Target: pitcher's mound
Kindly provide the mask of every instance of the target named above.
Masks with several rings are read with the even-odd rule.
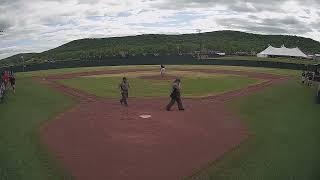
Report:
[[[152,80],[172,80],[172,81],[178,78],[179,78],[179,77],[171,75],[164,75],[163,77],[160,75],[152,75],[148,76],[140,76],[139,78],[143,79]]]

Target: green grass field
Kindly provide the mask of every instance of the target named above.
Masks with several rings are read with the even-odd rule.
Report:
[[[53,180],[72,179],[54,159],[47,151],[46,147],[42,143],[39,134],[39,128],[49,120],[53,118],[59,113],[63,112],[74,105],[75,101],[55,91],[43,86],[37,84],[30,79],[19,79],[17,82],[18,88],[17,92],[14,96],[10,91],[4,102],[0,106],[0,180]]]
[[[159,66],[103,66],[99,67],[89,67],[71,68],[57,69],[45,70],[35,71],[19,73],[18,76],[19,77],[28,77],[41,76],[41,77],[53,75],[58,75],[70,73],[89,72],[95,71],[110,70],[118,70],[137,69],[153,69],[157,71],[159,71]]]
[[[263,61],[276,62],[285,63],[302,64],[312,64],[319,63],[319,61],[307,59],[303,59],[287,58],[262,58],[254,56],[225,56],[227,57],[213,58],[213,59],[230,60],[241,60],[258,61]]]
[[[214,163],[208,168],[200,172],[190,179],[197,180],[248,180],[252,179],[267,180],[302,179],[315,180],[320,178],[320,174],[318,170],[320,165],[320,158],[319,154],[320,144],[319,138],[320,134],[319,128],[320,106],[314,103],[314,89],[302,85],[294,81],[283,84],[232,102],[227,105],[240,116],[242,120],[248,127],[252,135],[247,141],[238,148],[227,154],[219,161]]]
[[[39,76],[43,77],[53,75],[59,75],[67,73],[71,73],[88,72],[103,70],[116,70],[137,69],[142,69],[155,70],[155,72],[159,72],[159,66],[151,65],[148,65],[144,66],[113,66],[91,67],[70,68],[60,69],[55,69],[47,70],[35,71],[20,73],[16,76],[21,77],[30,77]],[[300,71],[283,69],[270,68],[252,67],[231,66],[201,65],[190,65],[186,66],[180,65],[169,65],[165,67],[169,71],[173,69],[174,70],[185,69],[208,69],[229,70],[255,71],[269,73],[273,74],[290,75],[297,75],[301,73]]]
[[[261,82],[261,80],[253,79],[248,78],[240,76],[213,75],[203,74],[197,75],[195,74],[194,76],[190,75],[183,75],[182,81],[183,91],[183,97],[198,97],[214,95],[222,93],[228,91],[233,90],[240,89],[249,85],[255,84]],[[119,97],[119,93],[118,84],[121,82],[122,74],[111,77],[106,76],[98,77],[83,77],[71,79],[61,80],[60,82],[65,85],[102,97]],[[158,97],[160,96],[165,97],[169,96],[171,89],[171,81],[153,80],[147,80],[138,78],[134,76],[128,76],[131,88],[130,89],[130,96],[135,97]]]
[[[302,85],[295,79],[284,84],[271,87],[261,92],[250,95],[228,103],[228,107],[244,122],[252,134],[250,138],[237,148],[195,175],[185,179],[200,180],[242,180],[255,179],[268,180],[299,179],[316,180],[320,178],[319,168],[320,164],[320,157],[318,152],[320,148],[320,130],[319,112],[320,105],[314,104],[314,89]],[[30,79],[31,76],[44,76],[69,72],[95,71],[95,68],[78,68],[74,69],[53,70],[18,74],[17,82],[18,88],[15,95],[9,93],[4,103],[0,104],[0,180],[59,180],[72,178],[46,149],[39,136],[39,129],[49,120],[75,105],[76,101],[53,90],[37,83]],[[257,81],[235,76],[212,76],[195,81],[191,78],[183,79],[183,87],[186,94],[199,95],[215,93],[229,89],[236,88],[235,82],[244,86]],[[63,83],[72,84],[81,88],[86,88],[101,96],[118,97],[117,85],[120,77],[86,77],[63,81]],[[266,72],[276,74],[289,74],[298,77],[299,71],[257,68],[212,66],[170,66],[170,68],[183,69],[200,68],[205,69],[227,69]],[[170,82],[151,81],[152,86],[143,91],[131,92],[137,96],[147,95],[154,96],[158,95],[168,96]],[[146,86],[149,81],[133,78],[129,80],[133,88]],[[111,67],[117,69],[136,68],[138,67]],[[194,87],[209,85],[199,90]],[[154,66],[144,66],[143,68],[159,68]],[[110,69],[109,67],[101,67],[97,70]],[[100,84],[97,89],[96,83]],[[82,87],[84,83],[87,87]]]

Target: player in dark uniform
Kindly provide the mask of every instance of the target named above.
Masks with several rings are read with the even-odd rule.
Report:
[[[311,71],[307,72],[306,76],[307,78],[307,84],[308,86],[312,86],[313,83],[312,83],[314,75],[313,72],[309,72]]]
[[[3,78],[4,73],[3,71],[0,75],[0,102],[2,102],[4,98],[5,92],[5,86]]]
[[[9,78],[10,84],[12,88],[14,93],[16,92],[16,78],[14,73],[12,72],[14,71],[10,71]]]
[[[301,78],[302,84],[305,84],[306,80],[306,72],[304,70],[301,75]]]
[[[173,84],[172,87],[172,91],[170,95],[171,99],[170,103],[167,105],[166,110],[169,111],[170,111],[172,107],[175,103],[176,102],[177,102],[179,110],[181,111],[185,110],[184,109],[181,98],[181,81],[180,79],[176,79]]]
[[[126,77],[123,77],[123,79],[121,83],[119,85],[120,92],[122,97],[120,100],[120,103],[125,106],[128,106],[127,100],[128,98],[128,91],[130,87],[130,86]]]

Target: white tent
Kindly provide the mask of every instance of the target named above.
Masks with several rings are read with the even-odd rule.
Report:
[[[296,48],[286,48],[284,45],[280,48],[276,48],[270,45],[269,46],[269,47],[260,53],[257,54],[258,57],[292,57],[307,58],[307,55],[301,51],[298,47]]]

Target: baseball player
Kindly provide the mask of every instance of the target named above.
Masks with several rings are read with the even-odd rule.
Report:
[[[14,73],[13,72],[12,70],[9,75],[9,81],[11,86],[13,90],[14,95],[16,91],[16,78]]]
[[[165,73],[165,67],[166,66],[162,65],[160,67],[160,73],[161,77],[163,77]]]

